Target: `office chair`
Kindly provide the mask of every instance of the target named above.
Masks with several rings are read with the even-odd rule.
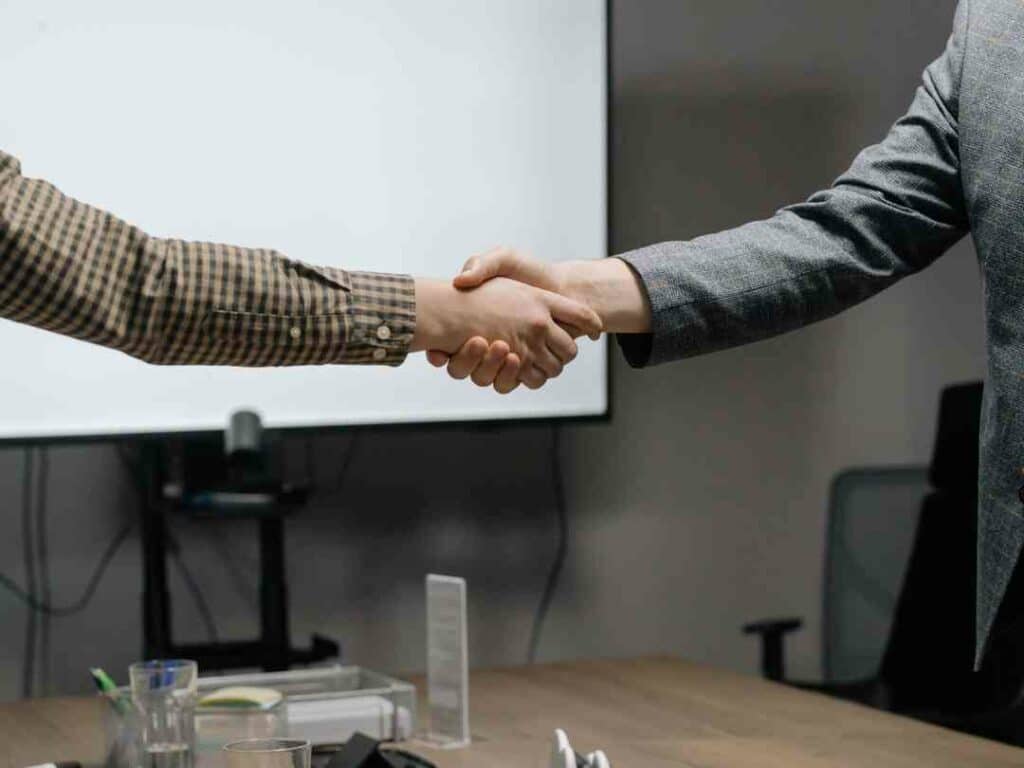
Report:
[[[886,692],[877,680],[914,541],[921,505],[929,489],[926,467],[863,467],[843,471],[833,480],[830,492],[823,598],[823,683],[790,683],[884,708]],[[793,618],[755,622],[744,627],[744,633],[761,635],[762,674],[769,679],[786,683],[783,637],[803,626],[802,619]]]
[[[977,475],[982,384],[978,383],[948,387],[942,394],[935,450],[926,474],[919,468],[846,471],[834,481],[830,503],[824,598],[824,683],[795,683],[784,678],[783,636],[801,626],[800,620],[763,621],[745,626],[744,631],[762,637],[762,672],[769,678],[1014,744],[1024,745],[1024,710],[1018,706],[1024,682],[1024,657],[1013,640],[992,646],[981,671],[973,672],[975,614]]]

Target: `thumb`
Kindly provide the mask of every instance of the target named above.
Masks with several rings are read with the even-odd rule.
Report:
[[[601,319],[593,309],[585,304],[556,293],[547,292],[546,296],[548,309],[551,313],[552,319],[559,323],[572,326],[579,331],[581,335],[587,335],[592,338],[603,331],[603,325]]]
[[[466,289],[476,287],[499,274],[497,270],[499,266],[494,259],[487,258],[491,255],[486,253],[483,257],[479,256],[470,257],[463,266],[461,271],[454,279],[453,284],[458,288]]]
[[[561,322],[557,322],[574,340],[585,336],[594,341],[599,341],[601,337],[600,332],[587,332],[572,324]]]
[[[455,287],[462,289],[474,288],[490,279],[500,276],[510,278],[546,290],[555,290],[555,285],[547,264],[527,257],[514,250],[506,248],[498,248],[482,255],[471,257],[464,266],[462,271],[454,280]]]

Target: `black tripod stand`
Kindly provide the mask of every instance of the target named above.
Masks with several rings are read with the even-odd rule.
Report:
[[[274,476],[269,467],[270,448],[265,444],[258,415],[248,412],[234,413],[225,436],[206,436],[147,442],[142,449],[145,495],[142,512],[143,580],[143,637],[145,658],[187,658],[196,660],[201,669],[261,668],[269,672],[340,656],[338,642],[315,634],[308,649],[291,648],[290,639],[284,532],[285,518],[305,504],[310,493],[307,485],[292,485]],[[194,518],[249,519],[258,522],[260,546],[260,638],[251,641],[192,644],[174,644],[171,623],[171,598],[167,583],[168,516],[176,513]]]

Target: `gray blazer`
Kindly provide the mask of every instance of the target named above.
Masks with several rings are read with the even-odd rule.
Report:
[[[815,194],[806,202],[783,209],[771,218],[691,241],[663,243],[621,255],[642,276],[653,310],[653,334],[619,337],[624,352],[632,365],[654,364],[755,341],[829,317],[931,264],[969,231],[974,237],[984,280],[988,344],[988,367],[981,444],[976,663],[980,661],[997,611],[1024,543],[1024,508],[1018,497],[1024,454],[1024,182],[1024,3],[1019,0],[961,0],[947,48],[926,70],[911,106],[880,144],[864,150],[830,189]]]

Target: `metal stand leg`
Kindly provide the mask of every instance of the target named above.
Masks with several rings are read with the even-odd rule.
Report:
[[[261,573],[260,578],[261,617],[261,637],[267,656],[264,666],[266,671],[278,671],[289,669],[290,646],[288,605],[284,543],[284,523],[281,517],[260,520]]]
[[[290,640],[285,545],[285,515],[290,507],[286,504],[264,508],[258,517],[260,546],[260,636],[257,640],[190,644],[174,644],[171,623],[171,599],[167,577],[167,552],[169,541],[166,519],[174,504],[182,505],[180,497],[171,502],[163,497],[165,478],[165,446],[154,441],[143,445],[141,470],[144,474],[145,497],[140,511],[143,564],[143,658],[187,658],[196,660],[202,669],[224,669],[262,666],[265,671],[284,671],[296,664],[307,664],[340,656],[340,647],[334,640],[317,635],[313,636],[311,646],[306,649],[291,648]]]
[[[171,647],[170,599],[167,584],[167,568],[166,557],[167,539],[164,506],[155,490],[159,485],[160,463],[160,447],[152,443],[145,443],[142,450],[142,464],[144,497],[141,510],[141,534],[143,561],[143,658],[168,658]]]

